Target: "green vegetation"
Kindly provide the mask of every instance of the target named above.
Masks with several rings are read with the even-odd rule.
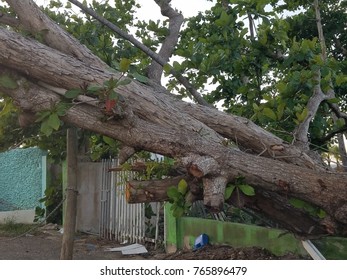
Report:
[[[7,237],[16,237],[29,231],[31,235],[35,231],[31,231],[31,230],[38,226],[34,224],[27,224],[17,223],[12,219],[7,219],[4,224],[0,224],[0,236]]]

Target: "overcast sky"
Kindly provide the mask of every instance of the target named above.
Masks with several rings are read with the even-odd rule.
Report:
[[[197,15],[199,11],[204,11],[208,9],[213,6],[213,2],[208,1],[204,0],[171,0],[171,6],[182,12],[183,16],[186,18]],[[139,19],[143,19],[147,20],[151,19],[154,20],[158,19],[162,17],[158,5],[152,0],[135,0],[143,7],[139,10],[138,15]]]
[[[197,15],[199,11],[204,11],[208,9],[212,6],[215,1],[211,2],[206,0],[171,0],[171,6],[182,12],[183,16],[186,18]],[[156,20],[162,18],[158,5],[152,0],[136,0],[142,7],[137,14],[138,18],[144,20],[150,20],[148,19]],[[51,1],[49,0],[34,0],[38,5],[47,4]]]

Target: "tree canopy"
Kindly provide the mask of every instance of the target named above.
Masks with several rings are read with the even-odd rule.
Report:
[[[344,233],[347,221],[345,174],[332,172],[321,159],[335,144],[343,167],[347,166],[346,150],[343,137],[347,129],[346,101],[347,77],[346,1],[331,1],[217,0],[212,8],[184,21],[181,14],[165,0],[155,0],[163,16],[163,20],[146,22],[135,18],[134,13],[139,6],[135,0],[81,3],[77,1],[52,1],[45,7],[38,8],[33,1],[7,0],[0,8],[0,90],[2,94],[0,131],[1,149],[17,146],[38,145],[50,150],[55,159],[64,158],[65,128],[70,125],[80,127],[81,146],[86,143],[93,159],[116,154],[126,159],[137,151],[148,151],[162,154],[175,160],[179,175],[188,183],[190,191],[184,192],[184,199],[194,200],[203,197],[204,203],[213,210],[219,210],[226,197],[233,200],[232,191],[243,189],[243,202],[237,204],[259,210],[282,222],[287,228],[305,234]],[[76,13],[72,4],[80,6],[84,13]],[[163,200],[170,199],[164,194]]]

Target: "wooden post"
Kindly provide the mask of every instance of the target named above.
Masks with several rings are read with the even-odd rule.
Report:
[[[60,259],[63,260],[71,260],[73,257],[73,250],[76,222],[77,206],[76,208],[77,200],[77,133],[76,128],[69,128],[67,131],[67,179],[66,200],[66,204],[63,223],[64,232],[63,235],[61,252]]]

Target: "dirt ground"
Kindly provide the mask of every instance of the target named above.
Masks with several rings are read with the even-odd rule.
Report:
[[[74,246],[74,259],[79,260],[120,260],[135,259],[139,260],[146,259],[179,260],[190,259],[188,260],[202,259],[227,260],[225,259],[246,260],[265,260],[288,259],[298,259],[298,257],[293,255],[287,255],[280,258],[273,255],[265,249],[257,248],[247,248],[237,249],[227,246],[214,246],[208,245],[196,251],[191,250],[179,251],[173,254],[166,254],[162,248],[154,250],[153,245],[149,243],[145,245],[149,253],[138,255],[124,255],[120,252],[108,252],[104,250],[107,248],[120,247],[121,245],[111,241],[103,240],[96,236],[84,234],[78,234],[75,239]],[[9,237],[0,237],[0,260],[58,260],[60,257],[62,235],[57,229],[48,229],[44,227],[38,230],[33,234],[27,234],[19,238]]]

